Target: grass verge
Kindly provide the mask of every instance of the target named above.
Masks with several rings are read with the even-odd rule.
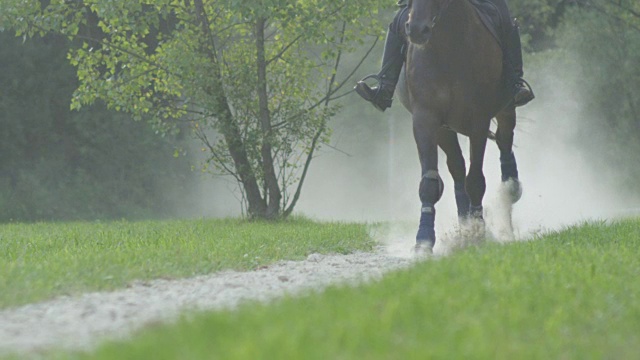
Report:
[[[493,244],[467,249],[445,258],[421,263],[409,269],[390,274],[380,282],[360,287],[334,287],[320,295],[284,299],[272,305],[246,304],[234,312],[216,312],[186,316],[176,324],[157,326],[145,330],[130,341],[106,344],[91,354],[62,354],[65,358],[71,356],[100,359],[328,359],[422,359],[429,358],[492,359],[603,358],[620,359],[635,358],[640,351],[640,221],[625,221],[612,224],[587,224],[544,236],[533,241],[505,245]]]
[[[89,291],[122,288],[133,280],[145,280],[157,278],[177,278],[209,273],[223,269],[248,270],[280,260],[299,260],[311,253],[347,253],[359,250],[372,250],[373,243],[364,224],[319,223],[303,219],[295,219],[278,223],[250,222],[234,219],[220,220],[157,221],[141,222],[4,224],[0,226],[0,309],[46,299],[59,295],[71,295]]]

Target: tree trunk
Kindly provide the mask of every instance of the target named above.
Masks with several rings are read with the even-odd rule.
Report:
[[[268,105],[267,78],[267,63],[265,55],[265,39],[264,28],[267,21],[263,18],[259,18],[256,23],[256,55],[257,75],[258,79],[257,84],[257,91],[259,102],[259,114],[262,133],[262,140],[261,153],[265,184],[266,188],[268,194],[264,194],[264,198],[268,200],[266,212],[265,216],[271,220],[280,216],[280,203],[282,196],[275,170],[271,144],[272,132],[271,116]]]
[[[221,131],[227,145],[230,154],[246,195],[248,204],[248,212],[250,217],[265,217],[267,213],[267,204],[261,195],[257,180],[250,163],[241,135],[240,129],[235,121],[227,98],[224,89],[221,72],[218,66],[218,61],[214,39],[213,35],[210,31],[209,21],[203,5],[202,0],[194,0],[194,4],[196,9],[196,13],[207,42],[207,46],[206,50],[210,60],[214,65],[214,74],[209,74],[212,78],[213,84],[212,88],[209,92],[215,100],[215,108],[221,125]]]

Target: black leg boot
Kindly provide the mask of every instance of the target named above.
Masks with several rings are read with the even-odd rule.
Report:
[[[376,75],[369,75],[357,83],[355,90],[361,97],[370,102],[380,111],[384,111],[391,106],[393,96],[404,61],[403,48],[405,44],[404,38],[402,37],[390,26],[388,33],[386,38],[381,71]],[[378,81],[378,86],[371,87],[364,82],[369,79],[374,79]]]
[[[514,72],[514,104],[516,107],[523,106],[535,98],[535,96],[530,86],[523,78],[523,65],[521,44],[518,23],[514,21],[511,33],[510,31],[507,53],[508,60]]]

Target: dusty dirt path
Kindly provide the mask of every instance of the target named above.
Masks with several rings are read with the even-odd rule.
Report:
[[[386,272],[408,266],[415,260],[407,256],[400,256],[381,247],[372,253],[358,253],[347,255],[325,255],[313,254],[303,261],[285,261],[255,271],[245,272],[226,271],[211,275],[179,280],[157,280],[146,282],[135,282],[129,288],[112,292],[87,293],[78,297],[66,297],[6,310],[0,312],[0,353],[37,354],[48,349],[57,348],[83,350],[91,348],[101,341],[126,337],[136,330],[150,323],[174,320],[181,311],[199,309],[227,309],[236,307],[239,303],[249,300],[269,301],[285,294],[299,294],[304,292],[321,290],[330,284],[343,283],[359,283],[380,278]]]

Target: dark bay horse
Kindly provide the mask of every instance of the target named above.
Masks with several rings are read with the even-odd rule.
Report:
[[[435,206],[443,192],[443,182],[438,171],[438,145],[445,152],[449,171],[453,179],[459,218],[463,220],[471,218],[482,221],[483,214],[482,202],[486,187],[483,166],[485,149],[490,129],[491,120],[496,117],[498,126],[494,137],[499,148],[503,182],[512,182],[511,202],[515,203],[520,198],[521,192],[516,162],[512,150],[516,116],[512,93],[506,84],[502,48],[482,22],[469,0],[412,0],[409,5],[410,13],[406,31],[409,42],[405,70],[398,88],[398,94],[402,102],[412,115],[414,135],[418,150],[422,176],[419,187],[419,195],[422,203],[420,223],[416,239],[416,250],[431,252],[436,240],[434,227],[435,217]],[[470,143],[470,160],[468,174],[457,134],[468,136]]]

